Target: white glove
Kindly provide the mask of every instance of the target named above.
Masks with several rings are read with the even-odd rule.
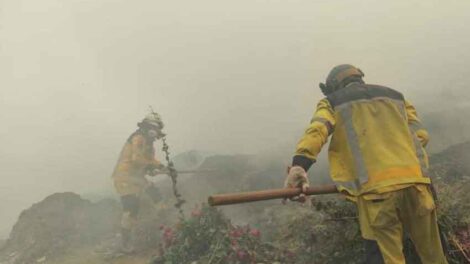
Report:
[[[158,168],[154,168],[156,169],[149,170],[147,174],[150,176],[154,176],[162,174],[167,174],[169,173],[169,169],[163,165],[162,165]]]
[[[301,202],[305,202],[305,193],[309,187],[309,182],[308,177],[306,172],[302,167],[298,166],[288,167],[288,173],[284,186],[286,188],[302,188],[302,192],[304,192],[299,197],[295,197],[290,200],[293,200]]]

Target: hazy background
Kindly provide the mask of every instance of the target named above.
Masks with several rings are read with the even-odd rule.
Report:
[[[465,119],[469,109],[470,53],[470,1],[353,1],[239,0],[235,1],[85,0],[0,0],[0,238],[6,237],[19,212],[49,194],[59,191],[74,191],[80,193],[113,193],[110,175],[122,145],[151,104],[163,116],[170,145],[175,153],[195,149],[218,153],[263,153],[284,150],[288,156],[309,120],[316,103],[321,97],[317,84],[324,79],[330,68],[337,64],[351,63],[360,67],[366,74],[366,81],[390,86],[404,92],[417,106],[426,122],[435,128],[434,149],[468,139],[468,123]]]

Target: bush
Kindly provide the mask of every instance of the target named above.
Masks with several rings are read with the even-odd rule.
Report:
[[[153,260],[153,264],[206,263],[256,263],[266,261],[273,261],[278,258],[282,259],[278,250],[271,245],[261,241],[261,232],[257,229],[247,226],[237,226],[232,224],[219,210],[205,206],[200,207],[202,208],[197,207],[193,210],[189,219],[182,220],[173,228],[165,226],[161,226],[163,241],[161,248],[161,254]]]
[[[470,180],[462,180],[457,184],[450,185],[443,183],[439,183],[439,203],[438,208],[440,228],[446,238],[447,249],[450,263],[470,263],[470,194],[468,191],[470,188]]]

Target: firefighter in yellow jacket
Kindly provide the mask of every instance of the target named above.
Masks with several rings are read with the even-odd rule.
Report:
[[[331,135],[328,153],[331,177],[340,191],[357,203],[358,213],[362,236],[379,247],[382,257],[375,261],[370,256],[366,263],[405,263],[403,252],[403,231],[408,232],[423,263],[447,263],[441,244],[437,223],[435,205],[430,189],[430,180],[428,176],[428,159],[425,149],[428,139],[428,134],[422,125],[412,104],[399,92],[387,87],[363,83],[363,71],[351,65],[340,65],[332,69],[325,84],[319,85],[326,97],[319,102],[311,122],[298,144],[294,158],[286,180],[286,187],[308,187],[307,171],[315,161],[322,147]],[[373,247],[365,248],[371,256]]]
[[[122,150],[112,176],[117,193],[120,195],[123,211],[121,221],[121,249],[127,251],[132,251],[132,245],[130,245],[130,238],[137,221],[137,217],[139,210],[140,201],[139,197],[148,186],[145,176],[153,174],[155,170],[163,170],[164,167],[155,157],[154,141],[164,136],[162,132],[163,124],[157,114],[149,114],[142,122],[138,123],[138,129],[127,140]]]

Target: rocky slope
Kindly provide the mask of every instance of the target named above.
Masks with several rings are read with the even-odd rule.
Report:
[[[251,236],[250,232],[236,239],[238,243],[244,243],[245,235],[250,244],[240,244],[235,251],[232,246],[209,241],[206,247],[216,247],[218,254],[229,254],[235,262],[246,258],[246,254],[262,254],[266,260],[289,259],[293,263],[307,263],[313,255],[319,263],[329,263],[333,260],[341,261],[348,260],[352,263],[360,263],[362,252],[353,206],[331,196],[317,199],[312,207],[280,206],[279,201],[265,202],[221,208],[220,213],[228,217],[219,224],[225,228],[219,230],[199,219],[213,220],[210,215],[203,217],[195,205],[202,203],[210,193],[239,191],[278,187],[282,185],[285,169],[281,163],[246,155],[226,156],[221,155],[203,158],[195,152],[180,157],[184,164],[199,164],[200,169],[216,169],[216,173],[200,174],[188,176],[178,183],[181,192],[189,203],[185,205],[187,220],[179,222],[173,202],[169,180],[161,181],[160,186],[164,199],[155,205],[144,198],[137,233],[138,251],[136,255],[108,260],[97,252],[96,248],[112,239],[118,230],[120,209],[119,202],[112,200],[104,200],[97,203],[90,202],[73,193],[59,193],[51,195],[23,212],[14,226],[9,239],[0,251],[0,263],[53,263],[72,264],[91,263],[95,264],[110,263],[148,263],[152,255],[162,252],[162,246],[173,241],[167,228],[160,228],[161,223],[172,229],[171,235],[179,238],[164,251],[173,254],[180,248],[190,248],[193,252],[190,261],[198,261],[198,251],[192,248],[191,238],[208,230],[217,233],[222,241],[232,241],[223,236],[224,232],[237,230],[241,226],[250,225],[251,230],[260,230],[262,235]],[[464,263],[470,252],[470,142],[453,146],[430,157],[432,166],[431,173],[440,195],[440,222],[449,242],[451,263]],[[201,260],[215,258],[209,249],[201,253]],[[273,253],[280,248],[286,249],[282,256]],[[263,248],[263,252],[257,252],[256,247]],[[168,260],[176,256],[164,255]],[[348,232],[337,232],[340,228]],[[266,252],[270,247],[274,252]],[[324,170],[317,167],[316,172]],[[239,253],[241,247],[245,253]]]
[[[14,226],[12,230],[9,238],[0,252],[1,260],[6,263],[30,263],[43,262],[58,255],[62,254],[75,247],[85,245],[96,241],[102,239],[116,231],[118,224],[119,206],[115,201],[109,200],[104,200],[97,203],[92,203],[83,199],[79,195],[72,193],[57,193],[47,197],[42,201],[34,205],[30,208],[22,212],[17,222]]]

